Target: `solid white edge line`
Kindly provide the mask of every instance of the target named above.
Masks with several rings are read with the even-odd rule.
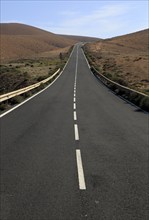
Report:
[[[78,173],[79,187],[80,190],[86,190],[86,186],[84,174],[83,168],[81,155],[81,151],[78,149],[76,151],[76,155],[77,165]]]
[[[74,119],[76,122],[77,119],[77,115],[75,110],[74,112]]]
[[[74,124],[74,130],[75,136],[75,140],[79,140],[79,136],[78,125],[76,124]]]
[[[81,49],[86,61],[89,68],[90,70],[90,66],[85,54],[82,48]]]
[[[74,111],[76,108],[76,103],[74,103],[73,105]]]
[[[43,92],[51,86],[52,86],[55,81],[61,76],[65,69],[71,57],[76,46],[75,44],[74,47],[70,55],[68,60],[63,69],[61,72],[54,81],[45,88],[29,98],[22,102],[16,106],[7,111],[0,115],[0,119],[1,118],[11,112],[27,102],[38,95]]]
[[[77,45],[77,50],[76,63],[75,76],[75,84],[76,86],[77,79],[77,75],[78,63],[78,47]]]

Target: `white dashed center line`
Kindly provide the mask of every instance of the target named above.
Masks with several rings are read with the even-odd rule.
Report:
[[[76,124],[74,124],[74,128],[75,138],[76,141],[80,139],[79,138],[78,125]]]
[[[76,91],[77,77],[78,61],[78,47],[77,50],[76,65],[75,76],[74,89],[73,106],[74,112],[73,110],[74,122],[74,131],[75,141],[79,141],[79,131],[77,122],[77,118],[76,103]],[[77,149],[76,152],[77,168],[78,172],[79,188],[81,190],[86,190],[86,186],[85,181],[83,167],[82,162],[81,153],[80,149]]]
[[[75,110],[74,112],[74,119],[76,122],[77,119],[77,115]]]
[[[76,110],[76,103],[73,104],[73,109]]]
[[[76,151],[76,157],[77,163],[78,173],[79,187],[80,190],[86,190],[86,186],[85,181],[83,168],[81,154],[81,152],[78,148]]]

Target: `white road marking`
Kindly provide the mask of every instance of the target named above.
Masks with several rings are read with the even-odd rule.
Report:
[[[76,152],[77,167],[78,171],[79,188],[81,190],[86,190],[86,186],[85,181],[83,168],[81,156],[81,153],[79,149],[77,149]],[[74,110],[75,110],[76,110],[76,87],[77,77],[78,61],[78,48],[77,46],[77,50],[76,65],[75,75],[74,90],[73,106]],[[77,141],[79,140],[79,136],[78,125],[76,124],[74,124],[74,128],[75,140]],[[77,121],[77,115],[76,111],[75,111],[74,112],[74,121]]]
[[[79,187],[80,190],[86,190],[86,187],[84,174],[82,162],[81,156],[81,152],[78,148],[76,151],[76,155],[77,165],[78,173]]]
[[[77,76],[78,62],[78,47],[77,45],[77,49],[76,62],[75,74],[74,87],[74,95],[73,101],[74,103],[73,108],[75,111],[76,107],[76,102],[75,104],[76,100],[76,88]]]
[[[74,130],[75,136],[75,140],[79,140],[79,138],[78,125],[76,124],[74,124]]]
[[[76,64],[75,77],[75,84],[76,86],[77,79],[77,75],[78,63],[78,46],[77,49],[77,53],[76,60]]]
[[[90,69],[90,65],[87,59],[85,54],[84,53],[83,49],[82,48],[82,52],[84,56],[87,63],[89,69]]]
[[[77,115],[75,110],[74,112],[74,119],[76,122],[77,119]]]

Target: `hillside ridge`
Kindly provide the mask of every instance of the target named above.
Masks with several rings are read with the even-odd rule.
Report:
[[[80,41],[91,41],[95,40],[95,38],[74,36],[70,36],[55,34],[51,32],[46,31],[39,28],[24,24],[16,23],[0,23],[0,34],[1,42],[0,40],[1,48],[0,54],[1,60],[1,62],[5,62],[13,60],[28,58],[39,56],[45,54],[48,56],[48,52],[49,52],[63,48],[69,47]]]
[[[127,86],[133,89],[149,94],[149,81],[148,74],[149,68],[148,64],[149,46],[149,29],[145,29],[137,32],[124,35],[107,39],[100,41],[89,43],[85,46],[85,49],[89,55],[91,59],[92,64],[103,74],[113,80],[117,82],[121,82],[122,84]]]

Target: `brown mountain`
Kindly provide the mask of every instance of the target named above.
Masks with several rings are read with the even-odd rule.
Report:
[[[0,36],[1,60],[12,60],[29,57],[33,56],[40,53],[53,50],[59,48],[63,48],[71,45],[75,43],[75,41],[67,39],[64,38],[49,32],[30,26],[22,24],[17,24],[13,23],[9,24],[2,23],[1,25],[0,23]]]
[[[143,92],[149,92],[149,78],[148,74],[149,68],[148,64],[149,42],[149,29],[141,31],[109,39],[101,40],[97,42],[91,43],[86,45],[86,50],[92,55],[93,59],[93,63],[98,69],[99,67],[100,72],[106,75],[115,80],[123,79],[128,86]]]
[[[5,61],[14,60],[18,59],[38,56],[39,58],[40,54],[49,54],[46,52],[57,50],[58,52],[60,48],[64,48],[72,45],[81,40],[78,37],[74,36],[75,37],[70,36],[60,35],[55,34],[38,28],[23,24],[13,23],[1,23],[0,26],[0,50],[1,62]],[[85,39],[85,41],[90,38],[83,38],[81,37],[82,40]]]

